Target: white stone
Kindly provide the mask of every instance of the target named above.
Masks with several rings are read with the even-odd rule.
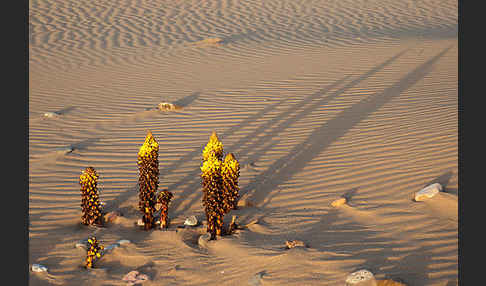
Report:
[[[122,239],[123,240],[118,240],[117,243],[121,245],[126,244],[128,244],[132,242],[130,240]]]
[[[45,114],[44,112],[44,117],[52,118],[57,117],[58,117],[59,114],[55,112],[46,112]]]
[[[423,201],[429,198],[431,198],[441,191],[442,191],[443,187],[438,183],[434,183],[434,184],[428,186],[416,193],[414,199],[416,201]]]
[[[208,233],[201,235],[198,239],[198,245],[203,248],[207,248],[207,243],[209,242],[210,238],[211,237],[209,233]]]
[[[31,268],[33,270],[31,271],[38,272],[47,272],[48,268],[40,264],[33,264]]]
[[[191,216],[187,218],[186,219],[184,223],[184,225],[190,226],[194,226],[198,225],[198,221],[196,217],[194,215],[192,216]]]
[[[352,273],[348,275],[345,281],[345,285],[348,286],[378,286],[373,274],[368,270],[364,269],[363,269]]]

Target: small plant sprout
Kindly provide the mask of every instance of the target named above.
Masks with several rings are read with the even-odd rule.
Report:
[[[89,237],[88,242],[87,255],[85,263],[85,267],[89,269],[90,268],[92,268],[95,261],[101,258],[102,252],[104,248],[103,246],[99,244],[98,240],[94,236],[90,238]]]
[[[87,167],[80,176],[79,183],[81,187],[81,197],[82,217],[81,219],[83,224],[88,225],[102,224],[103,219],[102,208],[100,203],[99,196],[97,188],[97,181],[99,176],[93,167]]]
[[[226,154],[226,156],[221,168],[221,172],[223,183],[224,208],[226,213],[233,209],[237,209],[237,205],[239,196],[239,190],[238,181],[240,174],[240,166],[238,161],[237,161],[232,153]]]
[[[157,202],[161,204],[160,211],[160,227],[163,228],[168,228],[168,206],[173,197],[173,195],[170,191],[166,190],[158,193],[158,195]]]
[[[142,220],[144,224],[144,229],[149,230],[155,226],[154,215],[156,200],[156,192],[158,187],[159,175],[159,164],[158,157],[159,145],[149,130],[144,143],[141,147],[138,153],[139,183],[139,208],[143,215]]]

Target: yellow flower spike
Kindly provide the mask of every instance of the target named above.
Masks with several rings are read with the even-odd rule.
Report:
[[[81,219],[83,224],[88,225],[97,224],[101,224],[103,220],[102,219],[101,205],[99,202],[99,197],[97,187],[97,179],[100,177],[93,167],[87,167],[80,176],[81,196],[81,205],[83,214]]]
[[[203,151],[203,160],[206,160],[211,156],[211,152],[214,152],[214,155],[219,159],[221,159],[223,155],[223,145],[221,141],[219,141],[219,139],[215,131],[213,131],[208,142]]]
[[[215,132],[213,132],[208,142],[203,151],[203,162],[200,168],[202,181],[201,183],[203,188],[203,196],[202,200],[207,219],[207,232],[211,234],[211,239],[215,239],[217,235],[222,235],[222,224],[224,213],[224,208],[222,192],[222,181],[221,174],[223,150],[223,145],[219,140]]]
[[[159,149],[159,145],[153,136],[151,132],[152,131],[148,131],[144,144],[141,147],[138,154],[140,157],[144,157],[149,156],[152,151],[157,151],[157,153]]]
[[[155,224],[153,213],[155,211],[156,197],[156,193],[158,186],[159,174],[158,165],[159,167],[158,158],[159,145],[150,131],[148,131],[145,140],[138,153],[137,163],[139,168],[139,209],[143,214],[142,220],[144,223],[144,228],[147,230],[152,228]]]
[[[221,172],[223,181],[223,193],[225,209],[225,213],[229,212],[232,209],[237,209],[237,202],[239,195],[239,190],[238,183],[240,167],[239,163],[231,152],[225,158],[224,162],[221,168]]]

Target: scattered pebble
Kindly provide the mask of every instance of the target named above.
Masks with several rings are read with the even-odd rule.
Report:
[[[44,115],[44,117],[50,118],[54,118],[60,116],[58,115],[61,115],[56,112],[45,112]]]
[[[186,219],[184,223],[184,225],[189,226],[197,226],[199,223],[196,217],[196,216],[193,215],[187,218]]]
[[[142,283],[145,281],[149,280],[149,278],[146,274],[142,274],[139,272],[135,270],[131,271],[124,276],[122,280],[128,282],[127,285],[133,285],[137,284]]]
[[[182,109],[183,108],[179,106],[171,103],[165,102],[163,102],[158,104],[158,109],[164,111],[170,111]]]
[[[347,203],[347,199],[345,198],[342,198],[338,199],[332,202],[331,205],[333,207],[338,207],[343,205]]]
[[[207,248],[207,244],[210,239],[210,237],[211,237],[209,233],[208,233],[201,235],[198,239],[198,245],[203,248]]]
[[[261,280],[263,276],[264,274],[265,276],[265,271],[260,271],[262,272],[257,273],[251,277],[248,281],[248,285],[253,286],[260,286],[261,284]]]
[[[61,154],[67,154],[71,153],[76,149],[72,146],[68,146],[66,147],[61,147],[56,149],[57,152]]]
[[[208,38],[200,41],[194,43],[200,45],[209,44],[219,44],[223,43],[223,39],[216,37],[212,38]]]
[[[33,272],[47,272],[48,268],[40,264],[33,264],[31,268]]]
[[[294,240],[290,241],[286,241],[286,245],[287,249],[289,249],[297,247],[306,247],[306,245],[303,241],[297,240]]]
[[[415,194],[414,200],[417,201],[423,201],[429,198],[431,198],[441,191],[442,191],[443,187],[438,183],[434,183],[434,184],[428,186],[424,188]]]
[[[130,240],[122,239],[120,240],[118,240],[117,243],[121,245],[126,244],[128,244],[132,242]]]
[[[117,211],[113,211],[105,214],[104,217],[105,222],[107,222],[111,223],[115,222],[118,217],[122,216],[123,215],[119,212]],[[102,204],[103,206],[103,203]]]
[[[377,283],[373,274],[373,273],[368,270],[364,269],[360,270],[352,273],[348,275],[345,281],[345,286],[377,286]]]
[[[120,246],[120,244],[118,243],[115,243],[111,244],[105,247],[103,251],[103,252],[107,252],[112,250]]]

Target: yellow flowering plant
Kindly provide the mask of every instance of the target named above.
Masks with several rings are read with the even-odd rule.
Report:
[[[159,145],[149,130],[144,143],[141,147],[138,153],[139,184],[139,209],[143,214],[142,220],[144,224],[144,230],[152,229],[155,225],[154,216],[156,201],[156,192],[158,187],[159,175],[159,164],[158,157]]]
[[[221,168],[221,173],[223,182],[222,186],[223,188],[224,204],[225,212],[227,213],[233,209],[237,209],[237,204],[239,196],[239,187],[238,182],[240,174],[240,166],[234,155],[232,153],[228,153],[225,158]]]
[[[88,239],[88,244],[87,255],[85,263],[85,267],[88,268],[92,268],[95,261],[101,258],[102,252],[104,248],[104,246],[100,245],[96,237],[92,237]]]
[[[81,174],[79,179],[79,183],[81,187],[81,201],[82,215],[81,219],[83,224],[88,225],[101,225],[103,216],[102,209],[99,197],[97,186],[97,182],[99,175],[93,167],[87,167]]]

